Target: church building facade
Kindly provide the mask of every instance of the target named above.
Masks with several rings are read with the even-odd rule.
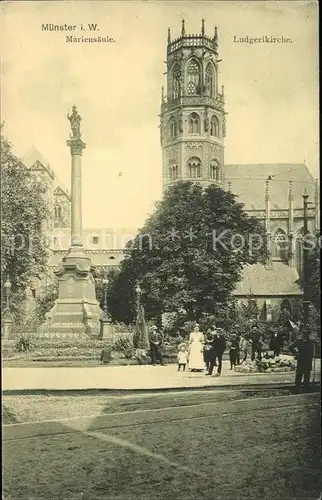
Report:
[[[263,319],[276,319],[282,306],[292,310],[294,301],[303,295],[297,282],[302,270],[302,245],[304,218],[303,195],[307,193],[310,203],[307,213],[309,231],[313,234],[319,230],[319,186],[310,173],[305,164],[273,164],[227,165],[224,160],[224,144],[226,133],[226,117],[224,87],[219,85],[218,70],[220,64],[218,31],[216,27],[212,36],[206,36],[204,20],[199,34],[187,34],[183,20],[180,37],[172,39],[169,29],[167,47],[167,79],[166,92],[162,91],[160,122],[163,186],[165,191],[171,184],[184,180],[192,180],[206,186],[214,183],[236,195],[237,201],[243,203],[248,214],[257,218],[264,224],[270,240],[269,257],[266,263],[245,267],[242,278],[235,289],[235,296],[238,300],[255,299],[259,305]],[[49,266],[56,267],[69,248],[70,225],[70,195],[57,180],[52,169],[36,150],[32,149],[23,159],[24,164],[48,183],[48,192],[52,199],[53,220],[47,229],[51,251]],[[84,229],[83,234],[84,246],[99,274],[103,276],[113,267],[118,267],[122,260],[124,247],[127,241],[136,236],[136,229],[120,230],[110,229]]]
[[[240,300],[255,298],[261,310],[263,319],[273,319],[277,317],[281,307],[291,309],[294,301],[303,295],[297,282],[302,271],[302,246],[304,218],[303,195],[307,193],[310,204],[307,212],[309,232],[313,234],[319,230],[319,186],[310,173],[305,164],[272,164],[230,165],[224,163],[224,141],[226,134],[226,119],[224,86],[220,86],[218,79],[218,68],[222,61],[219,57],[219,39],[217,27],[211,37],[206,35],[203,19],[200,34],[186,34],[185,21],[182,21],[181,36],[172,40],[170,30],[168,32],[167,55],[167,81],[166,94],[162,88],[162,96],[160,120],[160,132],[163,168],[163,185],[165,189],[172,184],[184,180],[193,180],[204,186],[214,183],[236,195],[238,202],[242,202],[248,214],[261,220],[267,232],[270,241],[268,262],[245,267],[242,279],[235,289],[235,297]]]

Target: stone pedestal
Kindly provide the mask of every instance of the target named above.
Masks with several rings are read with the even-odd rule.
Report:
[[[13,320],[11,315],[10,312],[6,311],[5,310],[2,321],[2,326],[1,335],[3,339],[9,339],[10,333],[12,328]]]
[[[100,320],[100,338],[103,339],[109,339],[113,337],[114,331],[111,321],[109,317],[103,316]]]
[[[95,290],[95,285],[91,270],[91,261],[86,255],[79,250],[77,252],[71,249],[69,254],[64,258],[59,268],[55,272],[58,277],[58,297],[53,308],[46,316],[46,321],[41,330],[50,333],[54,333],[62,337],[70,337],[91,335],[97,337],[100,335],[100,325],[99,320],[101,316],[102,312],[96,299]]]
[[[91,270],[91,260],[86,254],[82,242],[82,208],[81,185],[81,160],[82,152],[86,145],[81,139],[80,124],[81,118],[74,105],[72,113],[67,117],[70,121],[73,134],[66,144],[70,147],[71,157],[71,245],[68,255],[64,257],[60,266],[55,272],[58,278],[58,297],[52,309],[46,316],[46,321],[39,332],[45,335],[55,334],[63,338],[75,338],[90,335],[98,338],[100,334],[100,319],[102,312],[96,299],[94,279]]]

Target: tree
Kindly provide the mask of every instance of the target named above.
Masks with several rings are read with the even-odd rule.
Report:
[[[321,284],[320,280],[321,266],[320,262],[321,244],[321,233],[317,232],[313,240],[310,237],[306,243],[311,245],[308,254],[308,266],[307,287],[308,299],[311,303],[311,307],[309,309],[309,317],[308,321],[310,330],[314,337],[321,337],[321,320],[320,316],[321,312]],[[296,319],[303,322],[303,303],[302,300],[297,306]],[[303,276],[298,282],[303,290],[304,290]]]
[[[320,232],[315,235],[314,246],[310,250],[308,256],[308,293],[309,299],[314,306],[320,315],[321,299],[321,288],[320,277],[321,269],[320,265],[321,243],[322,240]]]
[[[137,313],[135,333],[133,339],[133,344],[136,349],[148,350],[149,346],[148,333],[147,324],[146,326],[144,308],[141,304],[137,309]]]
[[[2,133],[4,127],[1,126],[1,247],[2,251],[1,268],[1,278],[2,284],[8,277],[12,285],[11,294],[11,306],[18,309],[25,296],[25,291],[32,278],[39,277],[46,268],[48,253],[46,242],[43,236],[43,228],[50,215],[48,203],[44,196],[47,187],[36,180],[32,174],[13,153],[11,145]]]
[[[199,184],[188,182],[179,182],[168,189],[163,199],[134,240],[127,245],[120,273],[113,285],[113,294],[122,305],[123,317],[134,318],[134,286],[138,279],[145,293],[143,297],[145,310],[148,318],[157,316],[164,312],[172,312],[184,309],[187,314],[187,320],[199,320],[205,314],[213,314],[216,303],[222,303],[229,300],[241,274],[244,265],[255,263],[266,257],[266,242],[264,229],[258,220],[250,217],[243,211],[243,205],[236,202],[235,196],[213,185],[204,190]]]

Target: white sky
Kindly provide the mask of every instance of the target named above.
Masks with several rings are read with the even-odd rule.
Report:
[[[75,103],[81,113],[83,138],[87,145],[83,155],[83,227],[140,227],[155,203],[161,197],[162,183],[161,152],[158,127],[159,121],[161,87],[165,82],[165,67],[167,30],[170,25],[173,37],[179,36],[182,16],[186,21],[186,33],[200,33],[201,19],[205,18],[206,34],[213,35],[213,26],[218,25],[220,57],[224,59],[220,66],[220,83],[225,85],[227,120],[227,134],[225,146],[225,163],[243,163],[306,162],[313,175],[318,176],[318,95],[317,2],[254,2],[124,1],[45,2],[7,2],[1,4],[2,50],[2,118],[6,123],[6,136],[14,145],[16,154],[22,156],[33,144],[40,151],[68,188],[70,183],[70,154],[66,142],[69,136],[69,123],[66,117],[67,111]],[[115,37],[115,44],[67,44],[64,33],[41,31],[42,23],[65,24],[98,23],[101,35]],[[293,44],[235,44],[232,38],[246,36],[258,37],[262,35],[292,37]],[[76,37],[87,33],[76,30]],[[123,172],[123,177],[116,177],[119,171]]]

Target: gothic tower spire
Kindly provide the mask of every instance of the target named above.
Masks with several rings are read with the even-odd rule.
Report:
[[[201,34],[186,34],[185,21],[181,21],[181,37],[172,39],[168,34],[167,57],[167,80],[166,97],[161,105],[160,124],[163,167],[164,187],[179,180],[192,179],[206,186],[213,183],[221,185],[223,175],[225,124],[225,108],[223,88],[218,86],[218,32],[216,27],[214,37],[206,36],[204,19],[201,23]]]

